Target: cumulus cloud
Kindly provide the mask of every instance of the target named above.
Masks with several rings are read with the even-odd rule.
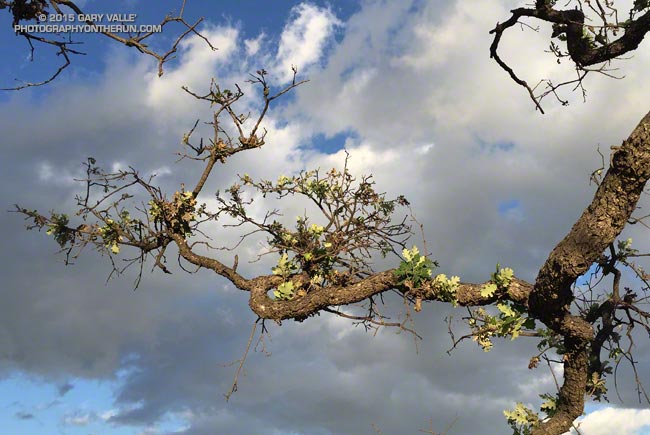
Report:
[[[179,107],[187,107],[191,100],[186,94],[178,91],[183,85],[194,91],[205,88],[217,71],[217,66],[226,62],[236,53],[239,34],[237,29],[230,27],[213,27],[209,26],[201,32],[217,50],[213,51],[203,38],[196,36],[190,37],[183,40],[180,45],[180,51],[184,61],[174,67],[169,67],[161,78],[157,78],[157,72],[151,71],[147,73],[147,92],[145,103],[157,116],[163,116],[163,122],[167,122],[170,118],[177,116]]]
[[[257,36],[257,37],[249,39],[244,40],[244,44],[246,49],[246,56],[255,56],[259,52],[262,43],[266,35],[262,33]]]
[[[309,67],[321,59],[325,47],[335,28],[342,24],[330,10],[307,3],[300,3],[291,10],[291,17],[285,26],[280,37],[280,41],[277,51],[277,62],[273,69],[280,79],[280,83],[287,83],[293,78],[292,66],[298,67],[301,72],[309,71]]]
[[[46,162],[42,162],[38,167],[37,171],[37,175],[39,180],[47,183],[51,183],[57,185],[65,185],[69,186],[75,184],[75,176],[64,170],[60,172],[54,169],[50,163]]]
[[[576,424],[581,433],[592,435],[603,435],[615,433],[622,435],[644,435],[650,428],[650,410],[646,409],[604,408],[590,413],[586,416],[579,419]],[[573,428],[570,434],[572,435],[577,433]]]

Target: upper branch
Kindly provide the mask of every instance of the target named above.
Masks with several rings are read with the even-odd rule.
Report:
[[[650,29],[650,6],[635,2],[635,6],[630,11],[630,19],[624,22],[610,22],[603,8],[593,8],[603,23],[599,26],[587,24],[581,1],[575,9],[558,10],[554,9],[555,1],[542,1],[537,1],[534,8],[519,8],[511,10],[511,17],[503,23],[498,23],[489,33],[495,35],[490,48],[490,57],[494,59],[501,68],[505,70],[516,83],[526,88],[537,109],[544,113],[540,104],[541,99],[549,93],[554,93],[562,85],[577,82],[579,86],[587,72],[594,71],[610,76],[603,67],[594,70],[587,67],[608,62],[636,49]],[[563,53],[553,41],[550,45],[550,51],[558,57],[558,64],[562,57],[569,56],[575,64],[579,79],[558,85],[554,85],[547,80],[549,90],[537,96],[527,82],[519,78],[511,67],[499,57],[498,48],[504,32],[518,23],[522,17],[530,17],[552,24],[553,30],[551,37],[566,41],[567,53]],[[558,97],[563,105],[569,104]],[[646,11],[637,18],[635,14]],[[621,36],[612,40],[621,31]],[[600,1],[595,1],[600,7]]]
[[[70,54],[83,55],[83,52],[73,49],[72,46],[80,44],[70,38],[66,39],[61,38],[59,34],[52,36],[39,35],[15,26],[20,26],[22,22],[36,21],[38,23],[48,16],[48,7],[52,8],[57,14],[63,14],[67,8],[78,16],[87,16],[79,6],[71,0],[1,0],[0,9],[8,8],[13,17],[12,24],[16,30],[16,34],[25,38],[30,46],[32,61],[34,56],[34,42],[58,48],[57,55],[61,55],[64,60],[57,70],[48,78],[39,82],[27,82],[15,87],[1,89],[5,90],[20,90],[25,88],[44,85],[51,82],[66,68],[71,64]],[[166,52],[155,51],[150,48],[147,40],[157,32],[139,32],[135,34],[130,33],[123,35],[102,29],[97,32],[128,47],[133,47],[141,53],[151,56],[158,61],[158,75],[162,76],[164,64],[173,58],[181,41],[189,35],[193,34],[203,39],[212,50],[216,50],[207,39],[196,30],[203,18],[198,19],[194,24],[188,23],[183,17],[186,0],[182,0],[181,8],[178,15],[168,15],[159,23],[159,28],[164,29],[169,23],[178,23],[185,27],[185,31],[180,34]],[[86,24],[93,26],[98,25],[93,20],[85,20]]]

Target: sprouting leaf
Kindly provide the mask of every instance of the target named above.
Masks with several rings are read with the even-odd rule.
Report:
[[[324,229],[324,227],[316,224],[312,224],[309,228],[309,232],[317,236],[318,236],[323,233]]]
[[[281,175],[278,179],[277,184],[279,187],[284,186],[284,185],[289,183],[290,181],[289,177],[288,177],[285,175]]]
[[[294,285],[292,281],[288,281],[283,283],[278,286],[276,290],[274,290],[274,295],[276,299],[281,300],[285,300],[290,299],[293,295]]]
[[[405,283],[408,279],[414,286],[418,286],[427,279],[431,277],[432,271],[432,267],[437,265],[434,262],[424,256],[421,256],[416,246],[409,250],[405,248],[402,253],[405,259],[405,260],[401,262],[395,274],[400,281],[400,283]]]
[[[272,271],[274,275],[279,275],[283,274],[284,270],[286,267],[288,260],[288,256],[285,252],[285,254],[282,254],[282,255],[278,261],[278,266],[272,268]]]
[[[484,297],[489,297],[493,296],[497,289],[497,285],[493,283],[484,284],[481,290],[481,296]]]
[[[505,316],[515,317],[517,314],[509,305],[505,304],[497,304],[497,306],[498,310],[502,312]]]
[[[525,409],[526,409],[522,403],[517,403],[514,410],[504,410],[503,413],[506,418],[520,424],[523,424],[527,422],[526,414]]]
[[[493,344],[490,338],[489,334],[480,334],[472,337],[472,340],[477,342],[482,348],[484,352],[488,352],[492,349],[493,345]]]
[[[511,282],[514,275],[514,271],[510,268],[504,268],[499,270],[499,272],[497,276],[497,280],[503,287],[507,287],[510,283]]]
[[[547,417],[551,417],[556,413],[557,407],[557,400],[558,400],[556,396],[552,396],[549,394],[540,394],[540,398],[547,400],[541,405],[540,409],[549,416]]]
[[[410,250],[404,248],[402,253],[407,262],[412,262],[415,257],[419,255],[419,251],[416,245]]]
[[[449,278],[444,274],[439,274],[434,278],[433,283],[434,287],[437,289],[438,293],[441,297],[441,300],[451,302],[453,306],[457,306],[458,300],[457,302],[456,291],[458,287],[460,278],[457,276],[453,276]],[[431,271],[429,268],[428,272],[430,275]]]
[[[505,410],[503,412],[511,427],[515,430],[514,434],[527,435],[532,433],[531,428],[539,424],[539,419],[538,415],[518,401],[514,410]]]

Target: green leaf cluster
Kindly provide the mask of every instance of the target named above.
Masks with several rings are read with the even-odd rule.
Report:
[[[456,291],[459,285],[460,278],[457,276],[453,276],[449,278],[444,274],[439,274],[434,278],[433,283],[433,287],[436,292],[441,298],[442,301],[451,302],[455,308],[458,304],[458,299],[457,301]]]
[[[496,270],[491,276],[491,282],[484,285],[481,290],[481,297],[489,297],[493,296],[495,292],[499,289],[503,290],[507,289],[511,282],[514,276],[514,271],[510,268],[501,268],[498,262],[496,266]]]
[[[304,182],[299,184],[300,188],[306,193],[311,194],[319,199],[325,199],[330,192],[331,187],[327,180],[306,179],[308,180],[300,180]]]
[[[503,412],[509,425],[513,430],[513,435],[531,435],[534,428],[536,428],[541,422],[539,415],[528,408],[522,403],[518,402],[513,410],[504,410]],[[546,400],[541,404],[541,411],[545,413],[548,418],[552,417],[557,411],[558,397],[547,394],[541,394],[539,397]]]
[[[281,276],[285,281],[279,285],[273,293],[277,300],[288,300],[293,297],[295,288],[293,282],[288,279],[298,268],[297,264],[285,253],[281,255],[278,261],[278,265],[272,268],[273,274]]]
[[[274,295],[277,300],[289,300],[293,298],[294,294],[294,285],[292,281],[287,281],[279,285],[276,290],[273,291]]]
[[[306,272],[310,278],[310,287],[323,285],[326,280],[330,280],[334,272],[333,267],[335,259],[331,252],[333,244],[329,240],[329,235],[324,226],[317,224],[309,224],[307,217],[297,216],[295,231],[289,231],[280,222],[274,221],[270,226],[270,233],[275,236],[268,242],[281,253],[278,266],[272,269],[274,274],[281,275],[287,279],[293,273],[299,270]],[[290,293],[286,285],[283,292],[277,294],[282,298],[286,298]],[[292,294],[298,294],[295,288],[291,288]],[[289,255],[293,251],[293,258],[289,261]],[[304,293],[308,289],[302,289]]]
[[[497,336],[506,336],[510,335],[512,340],[516,339],[520,334],[522,328],[529,329],[534,329],[535,325],[535,320],[532,318],[522,316],[526,311],[524,307],[518,304],[511,302],[503,304],[497,304],[497,308],[501,313],[498,318],[497,327],[498,325]]]
[[[468,323],[473,333],[473,338],[483,349],[486,352],[490,351],[493,346],[491,339],[492,336],[503,337],[511,336],[511,340],[518,338],[522,329],[533,329],[535,326],[535,320],[524,316],[526,309],[522,305],[511,302],[497,304],[497,308],[500,312],[498,316],[493,316],[489,314],[482,308],[473,311],[473,316],[469,319]]]
[[[50,223],[47,224],[48,228],[45,234],[52,235],[61,248],[65,247],[68,243],[74,240],[74,232],[68,228],[69,221],[69,217],[65,214],[59,214],[52,212],[50,220]]]
[[[286,231],[282,233],[282,238],[283,246],[290,246],[295,250],[300,268],[311,276],[319,275],[323,277],[329,276],[332,271],[332,266],[334,258],[330,253],[332,245],[328,240],[329,237],[324,226],[313,223],[308,225],[308,218],[297,216],[296,231],[292,232]]]
[[[281,255],[278,261],[278,265],[272,268],[273,275],[279,275],[284,278],[288,278],[296,269],[297,271],[297,266],[293,260],[289,259],[288,255],[285,253]]]
[[[484,352],[488,352],[492,349],[493,345],[491,338],[494,335],[496,327],[486,318],[491,318],[493,317],[488,315],[483,307],[474,310],[472,317],[467,321],[472,331],[472,339],[482,348]],[[477,319],[485,321],[484,325],[478,326]]]
[[[542,329],[536,329],[538,336],[543,337],[537,345],[537,347],[541,352],[545,349],[552,348],[560,355],[563,355],[565,352],[562,336],[547,328]]]
[[[196,220],[197,214],[196,207],[197,203],[192,191],[178,191],[173,194],[172,202],[149,200],[149,215],[153,218],[154,222],[161,223],[165,222],[172,230],[181,234],[185,237],[189,236],[192,232],[191,223]],[[235,188],[234,185],[231,190]]]
[[[546,414],[548,418],[552,417],[556,414],[557,410],[558,399],[557,395],[553,396],[547,393],[539,395],[540,398],[545,399],[540,408],[542,412]]]
[[[606,382],[604,378],[599,375],[599,373],[594,371],[587,379],[587,385],[586,389],[589,394],[593,396],[595,400],[600,401],[604,397],[607,401],[606,395],[607,391]],[[611,367],[610,370],[611,373]]]
[[[509,425],[513,430],[513,435],[531,435],[533,428],[539,425],[540,421],[539,416],[530,409],[523,405],[523,403],[518,402],[513,410],[504,410],[503,412]]]
[[[405,284],[408,280],[412,286],[416,288],[420,286],[423,282],[431,277],[432,269],[435,265],[433,261],[420,254],[417,247],[413,246],[410,250],[405,248],[402,253],[404,259],[394,273],[400,285]]]
[[[638,250],[631,248],[632,243],[632,239],[629,238],[624,241],[618,241],[617,243],[618,251],[617,256],[620,261],[625,261],[628,256],[638,254]]]
[[[106,247],[110,249],[113,254],[117,254],[120,252],[119,243],[122,238],[119,233],[120,225],[111,218],[105,220],[106,225],[99,228],[99,233],[103,239]]]
[[[280,188],[284,187],[291,184],[295,183],[295,179],[292,177],[290,178],[285,175],[282,175],[278,178],[277,183],[277,187]]]
[[[259,230],[267,233],[271,252],[286,253],[291,256],[300,270],[310,277],[310,286],[300,290],[306,292],[316,286],[331,284],[340,285],[351,281],[365,273],[373,273],[371,257],[376,250],[383,256],[395,252],[395,244],[403,245],[410,233],[410,227],[403,223],[394,223],[392,216],[397,206],[405,206],[409,203],[402,195],[392,200],[387,200],[384,193],[375,192],[372,176],[363,176],[359,181],[348,171],[347,164],[342,171],[334,168],[325,173],[319,169],[301,172],[294,175],[281,175],[275,180],[255,180],[248,174],[239,175],[239,183],[229,188],[230,198],[226,198],[217,192],[217,199],[221,205],[217,215],[225,213],[237,219],[243,224],[254,224]],[[258,222],[246,214],[246,208],[253,200],[245,201],[240,192],[243,186],[249,186],[265,197],[270,194],[277,195],[278,199],[297,196],[305,197],[318,207],[324,219],[312,223],[306,216],[298,216],[295,228],[276,220]],[[279,211],[273,211],[269,216],[278,215]]]

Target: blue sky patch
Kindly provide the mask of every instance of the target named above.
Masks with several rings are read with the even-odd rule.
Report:
[[[507,140],[487,141],[480,137],[476,135],[476,141],[478,142],[480,150],[488,153],[501,152],[508,152],[512,151],[515,147],[514,141]]]
[[[522,222],[524,219],[524,212],[521,204],[518,199],[510,199],[499,202],[497,207],[499,215],[510,221],[518,223]]]
[[[576,283],[578,285],[586,285],[589,281],[592,274],[596,271],[597,266],[594,262],[594,264],[592,264],[588,271],[584,273],[584,274],[577,278]]]
[[[351,132],[342,132],[329,137],[323,134],[318,134],[312,138],[313,142],[312,141],[313,145],[319,152],[327,154],[333,154],[345,148],[346,139],[355,137]]]

